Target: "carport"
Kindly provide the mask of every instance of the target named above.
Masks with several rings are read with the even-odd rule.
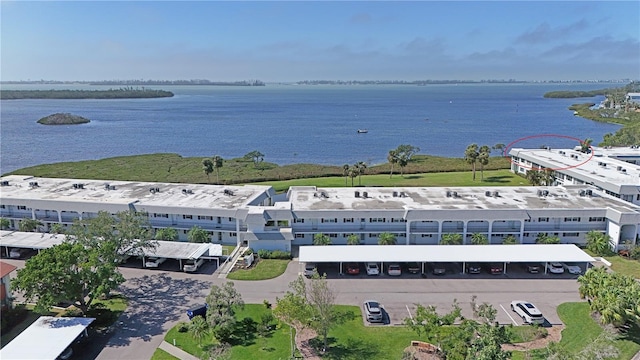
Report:
[[[49,248],[62,243],[66,237],[65,235],[44,233],[22,232],[2,230],[4,231],[0,231],[0,246],[5,247],[5,256],[9,258],[9,248],[18,248],[33,249],[38,251]]]
[[[318,263],[339,262],[341,275],[343,271],[342,262],[375,262],[379,263],[398,262],[417,262],[422,264],[422,273],[424,273],[424,262],[455,262],[463,264],[463,273],[467,263],[475,262],[482,263],[503,263],[503,273],[506,273],[506,263],[545,263],[545,274],[547,270],[546,264],[553,262],[565,262],[588,263],[595,261],[592,257],[573,244],[524,244],[520,245],[340,245],[318,246],[299,246],[299,260],[301,264],[309,262]]]
[[[222,255],[222,245],[218,244],[204,243],[191,243],[171,241],[157,241],[157,247],[154,249],[143,249],[143,268],[145,265],[147,257],[154,257],[179,260],[181,270],[183,268],[182,263],[183,260],[196,259],[202,258],[209,259],[217,259],[217,265],[219,268],[219,260]]]
[[[41,316],[31,325],[0,350],[0,358],[8,360],[13,359],[28,359],[53,360],[58,358],[65,350],[68,347],[83,333],[87,336],[86,329],[95,319],[93,318]]]

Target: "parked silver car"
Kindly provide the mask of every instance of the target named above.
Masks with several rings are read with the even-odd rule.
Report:
[[[369,322],[383,322],[383,314],[381,305],[377,301],[373,300],[366,300],[363,305],[364,310],[366,319]]]

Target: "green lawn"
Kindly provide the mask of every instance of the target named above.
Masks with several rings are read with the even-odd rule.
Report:
[[[369,360],[378,359],[382,360],[391,359],[401,359],[404,348],[410,345],[411,341],[420,339],[415,332],[404,326],[365,326],[363,320],[359,307],[355,306],[337,305],[338,310],[351,313],[352,319],[343,324],[336,327],[329,332],[329,339],[330,349],[324,358],[329,359],[349,359],[360,360],[365,359]]]
[[[151,359],[152,360],[180,360],[179,358],[175,357],[172,355],[163,350],[158,348],[154,353]]]
[[[295,331],[291,331],[290,327],[286,324],[278,323],[273,331],[264,338],[258,336],[254,333],[246,332],[246,336],[242,343],[233,345],[231,349],[231,359],[252,359],[269,360],[288,359],[291,354],[291,349],[290,342],[291,336],[295,336]],[[200,344],[194,340],[189,332],[178,332],[179,324],[169,331],[165,337],[165,342],[174,343],[174,339],[176,346],[189,353],[195,356],[200,357],[205,354],[205,349],[217,342],[213,336],[205,337]],[[244,310],[239,310],[236,314],[236,319],[241,320],[248,317],[259,323],[262,315],[272,311],[266,308],[263,304],[246,304]]]
[[[637,279],[640,279],[640,261],[629,259],[617,255],[615,256],[605,257],[605,259],[612,263],[611,269],[616,272],[627,275],[631,276]]]
[[[290,260],[268,259],[260,259],[256,265],[249,269],[245,270],[235,270],[227,275],[227,279],[234,280],[262,280],[275,278],[283,274]]]
[[[573,354],[577,354],[602,333],[603,329],[591,316],[589,306],[587,302],[579,302],[577,303],[564,303],[559,306],[557,310],[560,318],[566,327],[562,332],[562,338],[560,342],[563,348]],[[635,338],[622,335],[615,343],[615,347],[620,350],[619,360],[630,360],[640,349],[640,337],[636,331]],[[532,359],[539,360],[545,359],[544,350],[531,351]],[[513,359],[524,359],[524,354],[521,352],[513,352]]]
[[[481,172],[477,172],[475,181],[473,181],[471,172],[444,172],[428,173],[410,174],[402,176],[395,174],[390,178],[388,174],[380,175],[364,175],[361,180],[355,178],[353,183],[356,187],[360,184],[363,186],[407,187],[424,186],[436,187],[445,186],[526,186],[530,185],[528,181],[520,176],[512,173],[508,170],[489,170],[484,172],[484,181],[481,180]],[[259,182],[254,184],[273,186],[277,192],[282,192],[287,190],[291,186],[309,186],[309,185],[321,187],[345,187],[345,177],[324,177],[278,181]],[[346,186],[351,187],[351,179],[347,179]]]

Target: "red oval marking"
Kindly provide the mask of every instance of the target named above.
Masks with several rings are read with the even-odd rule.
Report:
[[[513,145],[519,142],[530,139],[534,138],[553,137],[558,138],[562,138],[574,140],[578,142],[582,145],[584,141],[578,138],[570,136],[565,135],[553,134],[540,134],[536,135],[533,135],[521,138],[511,142],[504,148],[503,156],[509,159],[512,164],[522,167],[526,169],[533,170],[533,166],[529,167],[526,165],[514,162],[508,154],[509,153],[509,149],[514,147]],[[547,169],[555,171],[565,170],[578,167],[583,165],[593,159],[594,153],[593,147],[590,144],[590,155],[588,159],[578,164],[571,166],[559,168],[547,168]]]

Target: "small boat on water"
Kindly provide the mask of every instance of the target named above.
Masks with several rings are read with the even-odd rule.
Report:
[[[359,129],[358,128],[357,133],[366,133],[369,131],[366,129]]]

